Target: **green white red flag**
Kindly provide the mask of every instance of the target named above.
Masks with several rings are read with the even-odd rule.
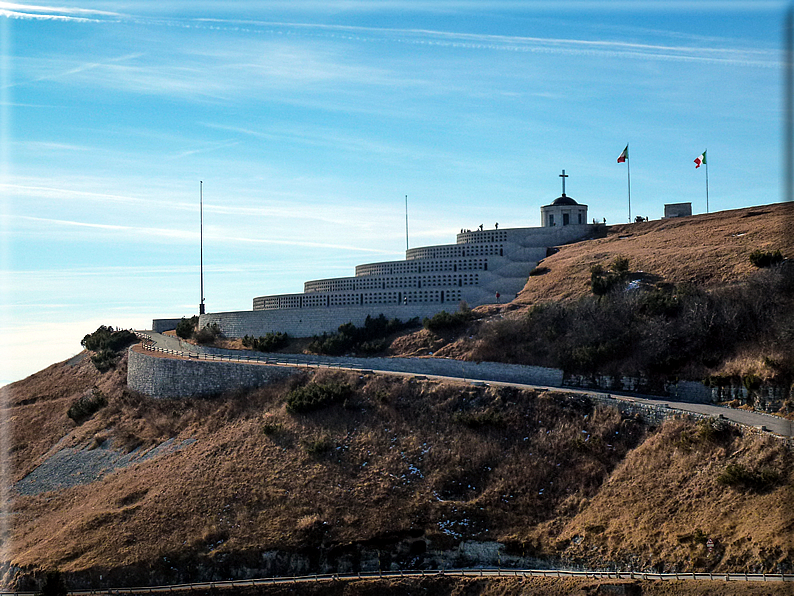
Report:
[[[626,147],[617,159],[617,163],[621,163],[625,162],[628,158],[628,144]]]
[[[693,161],[696,165],[696,169],[700,167],[702,164],[706,164],[706,152],[704,149],[704,152]]]

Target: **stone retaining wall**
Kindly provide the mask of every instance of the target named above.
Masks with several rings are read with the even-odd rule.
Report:
[[[332,365],[341,363],[345,366],[373,370],[443,376],[464,377],[468,380],[499,381],[514,383],[551,386],[558,386],[562,384],[563,375],[562,370],[544,367],[486,362],[481,363],[449,359],[427,358],[370,358],[336,357],[301,354],[282,354],[285,358],[304,364],[317,364]],[[261,352],[232,350],[202,346],[191,346],[194,350],[202,353],[237,357],[238,355],[265,356]]]
[[[265,365],[191,360],[159,357],[144,352],[134,346],[129,349],[128,372],[128,386],[132,389],[155,398],[170,398],[212,395],[236,389],[257,387],[289,376],[298,372],[296,368]]]
[[[166,331],[175,330],[178,324],[181,320],[181,318],[175,318],[173,319],[154,319],[152,323],[152,331],[159,333],[163,333]]]
[[[715,402],[712,390],[700,382],[692,381],[680,381],[676,383],[667,383],[655,386],[651,385],[647,379],[634,377],[616,377],[604,375],[600,375],[593,377],[582,375],[567,375],[562,383],[566,386],[588,389],[596,389],[611,391],[660,396],[671,401],[677,401],[693,403],[711,403]]]
[[[641,379],[626,377],[617,380],[612,377],[602,376],[594,378],[580,376],[565,376],[562,369],[492,362],[475,362],[435,358],[370,358],[336,357],[301,354],[283,355],[300,363],[336,364],[342,362],[346,365],[368,369],[429,375],[464,377],[469,380],[495,381],[556,387],[569,387],[651,395],[664,398],[668,400],[695,403],[712,403],[713,391],[699,382],[685,381],[666,385],[655,392]],[[263,356],[261,352],[231,350],[202,346],[192,346],[193,350],[208,354],[232,356],[246,355]]]

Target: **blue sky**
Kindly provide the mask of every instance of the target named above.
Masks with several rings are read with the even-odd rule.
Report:
[[[404,196],[409,195],[410,246],[452,242],[459,228],[539,226],[539,209],[560,194],[559,170],[568,172],[567,193],[590,207],[590,216],[616,223],[628,220],[626,166],[615,162],[626,143],[630,143],[632,214],[661,218],[664,203],[691,201],[695,212],[705,212],[705,168],[695,170],[693,160],[708,147],[711,211],[775,202],[782,199],[782,33],[785,2],[552,2],[425,0],[160,2],[72,0],[46,5],[0,2],[0,158],[2,313],[1,383],[19,379],[80,350],[79,339],[100,324],[149,328],[152,318],[195,314],[199,300],[199,180],[204,180],[205,292],[208,311],[250,309],[253,296],[302,291],[304,280],[352,275],[355,264],[403,258],[405,245]]]

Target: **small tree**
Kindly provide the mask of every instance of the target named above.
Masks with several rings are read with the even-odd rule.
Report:
[[[175,330],[177,336],[183,339],[190,339],[193,335],[198,323],[198,316],[194,316],[189,319],[182,317]]]
[[[757,249],[751,253],[749,258],[752,264],[759,268],[770,267],[783,261],[783,257],[780,250],[772,251],[764,251]]]
[[[221,335],[220,329],[217,323],[205,326],[194,334],[194,339],[200,344],[212,343],[217,338]]]

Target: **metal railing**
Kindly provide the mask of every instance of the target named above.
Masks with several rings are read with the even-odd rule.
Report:
[[[137,331],[136,333],[142,340],[141,347],[146,350],[194,360],[253,363],[308,368],[333,368],[363,372],[363,367],[354,364],[330,363],[315,361],[308,361],[296,358],[292,358],[282,355],[276,356],[253,356],[246,354],[231,355],[227,354],[216,354],[204,352],[195,352],[158,347],[147,333]]]
[[[353,581],[371,579],[382,579],[387,580],[411,577],[427,577],[440,576],[463,577],[512,578],[545,577],[550,578],[575,578],[595,580],[681,581],[686,580],[732,582],[794,582],[794,574],[708,573],[701,572],[655,573],[631,571],[594,571],[485,568],[467,569],[378,571],[343,574],[316,574],[310,575],[192,583],[185,584],[81,590],[75,590],[67,593],[73,596],[87,596],[103,594],[136,594],[198,590],[204,589],[208,590],[228,588],[238,588],[291,583],[314,583],[334,581]],[[0,592],[0,596],[35,596],[35,592],[7,592]]]

